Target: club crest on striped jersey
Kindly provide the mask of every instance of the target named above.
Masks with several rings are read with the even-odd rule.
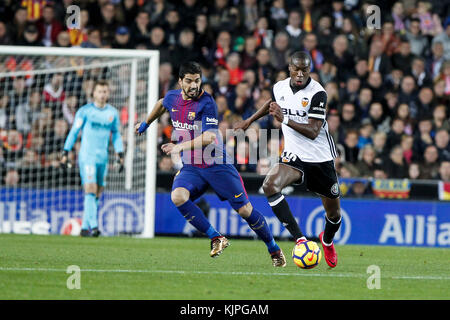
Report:
[[[188,115],[188,120],[192,120],[191,121],[195,119],[195,112],[189,112]]]
[[[307,106],[309,103],[309,99],[307,97],[303,97],[302,99],[302,103],[301,101],[303,107],[307,107]]]

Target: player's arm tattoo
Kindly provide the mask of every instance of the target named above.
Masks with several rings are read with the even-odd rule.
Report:
[[[163,105],[163,99],[161,99],[157,101],[153,109],[146,119],[146,123],[149,125],[154,121],[160,117],[166,110]]]
[[[319,119],[311,118],[308,119],[308,124],[303,124],[290,120],[288,121],[287,125],[296,131],[310,139],[313,140],[319,135],[321,128],[323,124],[323,120]]]

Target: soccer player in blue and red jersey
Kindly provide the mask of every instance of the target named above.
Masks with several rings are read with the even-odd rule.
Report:
[[[174,131],[172,139],[176,143],[168,143],[162,146],[162,151],[169,155],[181,154],[183,162],[183,167],[175,177],[172,188],[171,199],[180,212],[196,229],[205,234],[211,239],[211,257],[218,257],[230,242],[213,227],[198,206],[193,202],[205,192],[209,185],[222,200],[227,200],[242,218],[246,220],[252,230],[264,241],[271,256],[273,267],[284,267],[287,263],[282,251],[276,243],[264,217],[249,201],[242,179],[233,165],[229,163],[218,129],[218,115],[217,106],[213,97],[201,89],[201,68],[197,62],[188,62],[180,67],[178,83],[182,89],[168,91],[164,98],[159,100],[145,121],[136,125],[135,129],[137,134],[142,134],[152,122],[159,118],[164,112],[169,111]]]

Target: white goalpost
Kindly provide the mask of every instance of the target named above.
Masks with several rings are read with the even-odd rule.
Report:
[[[114,169],[114,149],[110,142],[108,173],[105,190],[99,201],[99,228],[103,235],[117,235],[126,234],[149,238],[154,237],[155,222],[157,123],[153,123],[143,136],[135,136],[134,125],[149,113],[158,99],[158,85],[159,51],[137,50],[0,46],[0,233],[77,234],[83,207],[83,191],[80,182],[77,158],[80,138],[69,155],[74,167],[67,169],[60,168],[58,159],[63,143],[72,125],[75,112],[84,104],[91,102],[92,85],[97,80],[107,80],[110,86],[110,98],[108,102],[119,110],[121,125],[121,133],[125,148],[125,170],[121,173]]]

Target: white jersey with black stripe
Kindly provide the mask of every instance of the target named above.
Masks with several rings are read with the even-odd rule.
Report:
[[[332,160],[337,157],[336,149],[332,138],[328,131],[328,125],[326,119],[326,102],[327,98],[325,90],[318,82],[309,77],[306,87],[294,92],[290,85],[290,78],[286,79],[278,82],[273,87],[272,94],[274,99],[282,109],[283,114],[293,121],[301,123],[307,124],[310,117],[320,119],[324,121],[319,134],[314,140],[310,139],[284,124],[282,124],[282,130],[284,137],[284,151],[293,153],[299,157],[303,162],[313,162],[318,163]]]

